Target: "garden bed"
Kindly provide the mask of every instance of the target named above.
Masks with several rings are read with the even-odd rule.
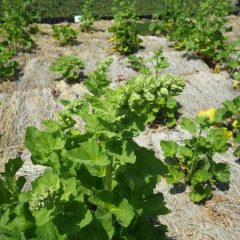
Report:
[[[73,54],[83,59],[86,63],[84,74],[91,72],[100,61],[108,56],[113,56],[113,61],[109,70],[109,78],[113,80],[112,87],[116,87],[137,73],[130,68],[127,58],[112,51],[111,44],[108,40],[111,34],[105,30],[113,23],[109,21],[99,21],[94,24],[94,29],[92,33],[81,33],[78,37],[78,42],[75,46],[61,47],[51,37],[51,26],[47,24],[39,25],[40,31],[35,37],[37,48],[31,53],[23,53],[17,57],[23,70],[17,81],[0,83],[0,131],[3,135],[0,150],[1,167],[11,157],[22,156],[25,161],[24,166],[20,173],[26,175],[30,181],[36,178],[42,171],[42,167],[32,166],[28,152],[23,148],[24,136],[26,127],[31,126],[42,127],[42,120],[49,118],[55,118],[57,113],[62,107],[60,99],[71,100],[84,95],[86,89],[82,81],[72,84],[68,84],[63,81],[55,81],[59,76],[48,69],[57,57],[63,54]],[[158,219],[169,227],[168,239],[185,240],[208,240],[212,239],[223,240],[238,240],[240,233],[240,207],[239,202],[240,190],[240,166],[236,163],[236,159],[230,151],[224,156],[219,156],[220,160],[230,163],[232,173],[230,186],[228,191],[215,191],[213,198],[204,205],[196,205],[190,201],[186,192],[182,192],[180,188],[171,191],[163,179],[156,189],[164,194],[167,204],[172,213]],[[175,51],[165,37],[144,36],[141,50],[137,53],[144,58],[151,57],[156,49],[161,45],[163,46],[163,53],[171,65],[163,71],[170,73],[183,76],[186,81],[186,87],[182,94],[177,98],[182,107],[182,116],[194,117],[200,110],[212,107],[219,107],[223,101],[239,96],[239,91],[233,90],[232,81],[227,72],[214,73],[206,64],[199,59],[183,51]],[[169,129],[159,124],[152,127],[147,127],[143,133],[135,139],[138,144],[154,150],[157,157],[162,158],[162,154],[159,143],[161,139],[181,141],[188,135],[178,128]],[[235,33],[240,31],[240,23],[238,17],[231,17],[231,23],[234,28],[232,38],[236,38]],[[77,24],[72,24],[72,28],[77,28]]]

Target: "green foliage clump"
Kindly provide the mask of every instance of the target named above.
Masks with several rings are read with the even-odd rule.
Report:
[[[166,176],[168,184],[176,184],[180,182],[183,182],[191,186],[191,192],[188,194],[192,202],[199,202],[210,197],[212,194],[213,186],[219,182],[226,183],[229,181],[230,173],[230,166],[224,162],[216,163],[213,158],[216,153],[225,153],[227,149],[229,139],[232,137],[232,133],[225,128],[221,127],[210,127],[213,123],[216,112],[215,108],[209,110],[200,112],[195,122],[187,118],[183,118],[180,126],[191,134],[191,138],[185,140],[183,145],[177,143],[173,141],[161,141],[161,147],[165,157],[165,161],[168,167],[169,171]]]
[[[82,16],[80,26],[81,30],[84,31],[88,32],[90,31],[93,24],[94,24],[95,18],[95,17],[92,12],[93,4],[93,0],[84,0],[83,6],[82,9]]]
[[[26,192],[21,192],[25,179],[15,179],[15,174],[23,162],[19,159],[9,162],[11,169],[6,164],[6,170],[0,182],[6,187],[0,188],[2,203],[0,207],[0,235],[2,239],[96,239],[100,240],[121,239],[131,239],[142,240],[143,235],[146,240],[159,239],[164,239],[166,227],[159,224],[152,225],[152,220],[157,216],[169,213],[161,193],[154,193],[154,189],[161,176],[166,173],[166,167],[155,157],[153,152],[137,145],[133,140],[147,124],[154,120],[162,107],[167,96],[173,96],[178,94],[182,91],[184,83],[182,78],[168,75],[163,75],[159,80],[153,77],[139,76],[114,90],[96,80],[96,86],[103,91],[95,93],[96,88],[92,88],[92,84],[86,85],[91,94],[87,94],[84,99],[77,99],[72,102],[64,102],[67,108],[59,114],[59,119],[55,121],[51,120],[45,121],[46,131],[41,131],[34,127],[29,127],[26,132],[25,145],[31,153],[33,163],[50,167],[34,182],[30,191]],[[104,71],[101,76],[105,76],[105,71],[111,60],[106,60],[98,67]],[[84,121],[84,129],[79,129],[76,125],[78,117]]]
[[[16,71],[18,64],[18,62],[11,59],[15,55],[15,51],[10,49],[2,44],[0,44],[0,79],[4,79],[13,77]]]
[[[180,0],[175,1],[171,0],[165,0],[164,6],[158,14],[157,13],[154,20],[150,27],[150,31],[154,32],[159,35],[160,34],[167,35],[174,44],[177,49],[185,49],[190,51],[197,55],[202,59],[217,72],[222,68],[226,68],[236,80],[240,79],[239,70],[239,53],[238,53],[240,42],[238,41],[231,42],[226,36],[226,32],[231,31],[231,29],[225,26],[228,21],[227,17],[232,5],[232,2],[228,0],[202,0],[197,4],[192,1]]]
[[[135,2],[123,0],[119,1],[115,1],[118,2],[118,6],[114,10],[115,13],[113,26],[108,31],[114,34],[110,40],[114,45],[113,49],[119,52],[124,54],[128,54],[138,50],[142,40],[139,38],[138,33],[135,27],[135,23],[138,18],[137,19],[135,8]]]
[[[14,55],[16,55],[18,51],[27,49],[31,49],[34,45],[34,42],[31,36],[33,34],[37,31],[37,27],[33,25],[33,22],[39,19],[33,12],[28,9],[31,1],[27,1],[20,5],[14,7],[9,1],[3,1],[3,6],[4,12],[2,16],[0,16],[0,33],[1,37],[0,42],[0,79],[4,80],[14,76],[19,62],[13,60]]]
[[[84,62],[76,56],[72,55],[65,55],[60,57],[50,66],[50,70],[61,74],[61,78],[63,78],[70,82],[71,81],[75,81],[79,79],[80,74],[80,70],[84,69]]]
[[[62,46],[68,45],[72,45],[76,43],[78,33],[70,27],[70,24],[66,24],[68,25],[54,25],[52,26],[53,34],[53,38],[57,40]]]
[[[234,147],[234,152],[235,156],[240,157],[240,97],[238,97],[232,100],[226,100],[218,110],[217,108],[216,116],[213,124],[219,127],[223,127],[232,132],[233,136],[232,146]]]
[[[28,9],[32,1],[27,1],[17,7],[13,7],[9,1],[4,1],[3,3],[4,11],[4,15],[0,19],[0,34],[3,39],[4,43],[8,45],[10,49],[11,48],[17,50],[22,48],[26,49],[30,49],[34,46],[34,42],[30,34],[36,33],[38,27],[31,25],[40,18],[34,13]]]
[[[163,48],[161,47],[155,51],[153,56],[151,58],[144,60],[143,58],[136,55],[129,55],[128,58],[129,62],[134,70],[139,72],[145,75],[147,75],[151,74],[152,70],[145,64],[149,62],[153,65],[155,77],[158,78],[161,76],[162,70],[166,68],[170,65],[167,59],[163,55]]]
[[[112,62],[112,58],[110,57],[108,57],[99,64],[96,70],[92,73],[88,77],[84,82],[90,92],[95,95],[98,96],[102,95],[105,88],[108,87],[111,82],[108,78],[107,75],[107,71]]]
[[[128,60],[130,64],[132,69],[143,74],[147,74],[149,71],[150,70],[146,67],[145,63],[144,58],[141,57],[136,55],[129,55],[128,58]]]

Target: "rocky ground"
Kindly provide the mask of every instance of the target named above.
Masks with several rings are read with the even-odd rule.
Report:
[[[59,76],[48,69],[57,57],[63,54],[75,54],[86,62],[85,75],[92,71],[99,62],[108,56],[113,56],[113,61],[109,70],[109,76],[115,85],[130,78],[136,73],[130,68],[127,59],[112,51],[111,45],[108,41],[110,34],[106,30],[111,25],[111,21],[100,21],[95,23],[93,33],[81,33],[78,38],[78,44],[70,47],[61,47],[51,38],[51,26],[46,24],[40,24],[40,31],[35,38],[37,49],[30,53],[24,53],[18,56],[23,70],[17,81],[0,83],[0,132],[4,135],[0,147],[0,168],[10,157],[21,156],[26,160],[22,172],[30,179],[36,178],[43,169],[39,166],[32,166],[28,153],[24,148],[24,134],[27,126],[33,125],[41,128],[42,120],[56,117],[56,113],[61,109],[60,99],[72,99],[83,96],[86,90],[82,82],[70,85],[63,81],[55,81]],[[169,227],[169,239],[183,240],[238,240],[240,235],[240,167],[230,151],[226,155],[217,157],[220,161],[230,162],[232,174],[229,190],[223,192],[217,190],[213,198],[204,205],[197,205],[190,202],[186,192],[171,190],[164,180],[156,187],[156,191],[163,192],[168,206],[173,212],[158,219]],[[182,51],[175,51],[170,45],[166,38],[150,36],[143,36],[143,48],[137,53],[144,58],[150,57],[159,46],[163,46],[164,56],[168,58],[170,65],[166,72],[183,76],[186,81],[186,88],[178,98],[178,100],[182,106],[182,114],[191,117],[195,116],[200,110],[212,107],[219,107],[224,100],[233,98],[239,95],[239,91],[233,90],[232,81],[226,72],[215,73],[201,60]],[[158,157],[162,157],[159,141],[163,139],[173,139],[180,142],[188,135],[178,127],[170,130],[160,125],[154,128],[149,127],[135,140],[141,145],[153,149]],[[231,38],[237,38],[240,31],[240,18],[232,16],[229,21],[235,30],[231,33]],[[71,25],[76,28],[76,24]]]

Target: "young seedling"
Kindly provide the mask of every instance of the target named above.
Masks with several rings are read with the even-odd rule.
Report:
[[[154,74],[156,78],[159,78],[161,76],[162,72],[162,70],[166,68],[170,65],[167,59],[163,55],[163,48],[161,47],[155,51],[153,56],[146,60],[143,59],[143,58],[136,55],[129,55],[128,58],[129,62],[134,70],[139,72],[145,75],[149,75]],[[149,62],[152,65],[154,69],[154,73],[152,73],[151,69],[145,64]]]

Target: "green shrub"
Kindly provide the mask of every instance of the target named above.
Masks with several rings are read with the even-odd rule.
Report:
[[[4,80],[10,78],[14,76],[18,65],[18,62],[13,60],[12,61],[12,57],[15,55],[15,51],[10,49],[2,44],[0,44],[0,80]]]
[[[4,1],[4,15],[0,19],[0,33],[3,40],[6,45],[7,43],[9,47],[17,50],[22,48],[26,49],[30,49],[34,46],[34,42],[30,36],[37,31],[37,27],[31,24],[35,21],[39,20],[38,16],[34,12],[28,11],[28,7],[31,3],[31,1],[27,1],[23,4],[19,6],[14,8],[8,1]]]
[[[139,37],[135,27],[135,22],[137,19],[135,8],[135,2],[131,2],[124,0],[120,0],[117,9],[116,7],[114,11],[115,13],[113,26],[108,31],[114,34],[110,40],[114,45],[113,49],[119,52],[124,54],[128,54],[133,52],[139,49],[140,44],[142,41]]]
[[[94,24],[95,18],[92,12],[93,4],[93,0],[84,0],[84,2],[82,10],[82,16],[80,26],[82,31],[90,32],[88,31],[90,31],[93,24]]]
[[[32,163],[50,167],[32,185],[32,189],[26,193],[21,191],[25,181],[23,177],[16,180],[15,174],[22,165],[21,159],[12,160],[5,166],[5,172],[0,180],[1,187],[0,224],[0,236],[4,239],[93,239],[99,240],[122,239],[131,239],[142,240],[143,235],[145,240],[164,239],[166,227],[159,224],[153,225],[152,221],[155,217],[169,212],[165,205],[162,193],[154,193],[154,189],[161,176],[166,173],[166,167],[154,155],[152,151],[139,146],[133,141],[133,137],[138,135],[146,125],[154,120],[158,111],[164,106],[166,97],[177,95],[182,91],[184,83],[182,78],[168,75],[164,75],[159,79],[143,76],[137,77],[114,90],[110,88],[96,84],[103,90],[101,94],[94,95],[94,90],[91,95],[87,95],[82,99],[77,99],[72,102],[65,102],[67,108],[60,113],[57,121],[50,120],[45,121],[46,131],[41,131],[34,127],[29,127],[26,132],[25,145],[31,153]],[[84,122],[84,130],[75,127],[76,120],[80,117]]]
[[[222,127],[227,129],[227,130],[232,132],[233,136],[233,140],[231,144],[234,148],[234,153],[239,159],[240,155],[240,114],[239,116],[240,108],[240,97],[238,97],[232,100],[226,100],[219,109],[217,109],[216,115],[214,123],[217,127]]]
[[[202,0],[197,4],[193,4],[192,0],[190,2],[185,0],[179,0],[175,1],[171,0],[165,0],[164,8],[155,16],[155,19],[149,29],[159,35],[160,34],[167,35],[170,40],[174,42],[175,48],[180,49],[185,49],[190,51],[202,58],[216,72],[225,67],[235,79],[239,78],[238,72],[234,74],[239,65],[238,48],[239,50],[240,41],[231,42],[226,36],[226,32],[232,30],[226,27],[227,19],[228,14],[232,6],[232,2],[228,0]]]
[[[84,69],[84,61],[75,56],[71,55],[63,55],[65,56],[60,57],[50,66],[50,70],[56,72],[60,73],[62,78],[65,79],[70,82],[71,81],[75,81],[79,79],[80,75],[80,70]]]
[[[76,43],[78,33],[70,27],[70,24],[66,24],[68,25],[54,25],[52,26],[53,34],[53,38],[57,40],[60,44],[64,46],[67,45],[72,45]]]
[[[110,57],[109,57],[104,60],[98,65],[96,70],[88,76],[88,77],[84,82],[90,92],[97,96],[103,95],[105,88],[109,86],[111,82],[108,78],[107,75],[107,71],[109,67],[112,62],[112,58]]]
[[[145,60],[141,57],[139,57],[135,55],[129,55],[128,58],[132,68],[136,71],[138,71],[142,73],[143,74],[147,75],[151,74],[152,71],[157,79],[158,78],[161,76],[162,72],[162,70],[166,68],[170,65],[167,59],[163,55],[163,48],[161,47],[156,50],[155,51],[153,56],[148,59]],[[145,64],[147,63],[151,63],[152,66],[153,64],[153,71]]]
[[[213,186],[218,182],[225,183],[229,181],[230,173],[230,166],[225,163],[216,163],[213,158],[216,153],[225,153],[227,149],[227,145],[229,138],[231,138],[232,134],[224,128],[209,128],[209,125],[204,116],[210,115],[210,111],[206,112],[202,112],[199,116],[196,123],[187,118],[183,118],[181,124],[182,128],[187,130],[192,135],[191,138],[185,140],[183,145],[180,145],[173,141],[161,141],[161,147],[166,158],[165,161],[170,172],[166,175],[168,184],[175,184],[183,182],[191,186],[191,192],[188,194],[192,202],[199,202],[210,197],[212,194]]]

